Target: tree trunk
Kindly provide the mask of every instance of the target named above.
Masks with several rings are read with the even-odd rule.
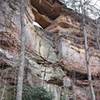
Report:
[[[25,60],[25,47],[26,43],[25,39],[27,38],[26,33],[27,33],[26,30],[26,25],[25,21],[26,23],[25,15],[26,17],[25,12],[25,7],[27,4],[27,3],[23,1],[25,0],[0,0],[0,36],[2,35],[2,38],[0,37],[0,44],[1,50],[3,47],[3,51],[4,50],[11,53],[17,57],[20,55],[20,59],[19,57],[16,67],[19,66],[18,72],[19,71],[18,77],[17,90],[16,100],[22,100],[23,81],[24,74]],[[4,87],[2,94],[2,97],[1,97],[0,98],[2,100],[2,98],[3,96],[4,98],[4,96],[6,92],[5,88]],[[9,85],[7,84],[9,83],[5,84],[3,85]],[[18,65],[19,63],[20,61],[20,65]],[[6,76],[9,74],[5,74]],[[0,93],[0,97],[1,95]]]
[[[24,30],[25,26],[24,20],[25,10],[25,6],[24,1],[26,0],[21,0],[20,14],[21,30],[21,36],[20,34],[21,38],[21,48],[20,61],[19,72],[18,77],[17,90],[16,100],[22,100],[22,96],[23,86],[23,80],[24,74],[25,60],[25,37],[24,32],[25,34],[25,28]]]
[[[81,3],[81,8],[83,16],[83,22],[81,26],[83,34],[84,34],[84,39],[85,53],[85,62],[87,63],[85,63],[87,70],[88,78],[90,90],[91,96],[91,100],[96,100],[93,86],[92,82],[92,78],[91,71],[89,65],[89,56],[88,49],[89,51],[88,42],[88,37],[85,25],[85,20],[86,14],[85,16],[86,12],[85,6],[86,5],[82,4],[82,0]],[[84,1],[85,3],[85,0]]]

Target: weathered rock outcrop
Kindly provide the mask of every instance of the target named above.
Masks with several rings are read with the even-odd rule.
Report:
[[[87,71],[85,63],[84,37],[81,31],[81,22],[82,16],[79,14],[75,12],[70,9],[65,8],[63,4],[57,0],[30,0],[30,4],[26,6],[24,18],[25,30],[25,36],[26,40],[25,45],[26,49],[25,52],[25,74],[24,83],[30,84],[32,86],[37,85],[41,85],[53,92],[54,96],[54,100],[60,100],[61,96],[63,94],[67,96],[68,97],[65,91],[63,82],[63,78],[66,77],[70,80],[69,84],[71,85],[71,88],[69,88],[70,97],[68,98],[72,98],[76,95],[77,100],[90,100],[89,91],[89,87]],[[20,25],[20,0],[5,0],[5,3],[4,1],[0,1],[0,86],[1,88],[4,84],[11,85],[16,85],[17,80],[18,68],[20,65],[20,47],[21,49],[20,42],[20,30],[21,32]],[[100,78],[100,51],[98,48],[96,41],[96,35],[95,37],[96,28],[95,21],[87,17],[86,24],[86,25],[88,36],[89,53],[90,57],[89,66],[91,69],[92,76],[93,80],[93,84],[95,89],[97,100],[100,100],[100,86],[99,82]],[[33,21],[35,21],[39,23],[43,28],[43,29],[33,25]]]

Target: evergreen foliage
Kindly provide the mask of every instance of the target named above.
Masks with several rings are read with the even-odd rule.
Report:
[[[47,90],[42,87],[36,87],[24,86],[23,89],[23,95],[22,100],[52,100],[53,98],[53,97],[52,93],[47,91]],[[14,89],[15,90],[14,88],[9,88],[11,89],[7,89],[9,90],[7,98],[9,98],[5,100],[16,100],[15,96],[16,97],[17,96],[13,93],[15,93]]]

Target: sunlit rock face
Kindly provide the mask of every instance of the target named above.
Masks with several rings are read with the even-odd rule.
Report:
[[[69,67],[70,71],[72,68],[72,71],[74,67],[75,68],[74,71],[76,68],[76,71],[79,71],[83,73],[87,73],[86,69],[85,60],[85,55],[84,57],[85,53],[85,50],[72,45],[70,40],[67,40],[63,38],[60,38],[60,41],[59,46],[60,46],[59,50],[61,57],[62,60],[63,58],[63,63],[66,65],[64,67],[67,69],[68,68],[67,65],[71,65]],[[91,57],[89,61],[89,67],[91,68],[91,72],[94,76],[95,75],[100,73],[99,65],[100,67],[99,57],[97,57],[92,54],[90,55]],[[91,50],[89,53],[92,52]]]
[[[89,84],[87,80],[87,71],[85,63],[84,37],[80,30],[81,19],[81,15],[78,14],[69,9],[65,9],[61,3],[57,0],[31,0],[31,4],[32,8],[29,6],[26,7],[23,19],[24,19],[24,23],[25,49],[26,47],[25,54],[25,73],[24,84],[28,84],[32,86],[39,85],[37,86],[42,86],[53,93],[54,97],[54,100],[61,100],[62,97],[65,97],[65,99],[74,98],[74,94],[75,92],[76,100],[90,100],[90,94],[86,94],[89,93]],[[13,2],[1,1],[0,2],[0,56],[0,87],[2,87],[5,79],[9,85],[16,85],[17,81],[18,69],[20,65],[20,61],[21,41],[20,37],[21,35],[21,27],[20,10],[19,8],[20,4],[20,0],[10,0]],[[93,82],[95,88],[95,92],[97,96],[97,100],[99,100],[100,88],[99,82],[100,74],[100,52],[97,47],[95,35],[94,33],[95,29],[94,21],[88,18],[87,19],[91,24],[86,23],[86,28],[89,29],[88,32],[88,43],[90,47],[89,50],[90,59],[89,66],[91,67],[91,71],[93,79],[95,79]],[[37,22],[42,28],[39,27],[33,24],[33,21]],[[71,87],[67,89],[65,88],[66,84],[67,83],[71,85]],[[65,80],[68,82],[64,82],[64,77],[68,78]],[[6,76],[5,73],[7,71],[9,72]],[[73,76],[75,79],[74,84],[73,81]],[[70,82],[68,81],[67,80],[70,80]],[[68,94],[69,91],[69,96]]]

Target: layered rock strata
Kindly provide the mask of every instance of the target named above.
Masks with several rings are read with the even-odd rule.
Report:
[[[75,12],[70,9],[66,8],[65,8],[63,4],[57,0],[31,0],[30,2],[25,9],[24,21],[25,27],[25,32],[24,34],[26,39],[25,46],[26,47],[25,54],[25,67],[24,84],[28,84],[32,86],[39,85],[43,86],[48,90],[53,92],[54,96],[54,100],[61,100],[61,95],[66,95],[66,99],[67,98],[71,99],[76,97],[77,100],[90,100],[89,87],[88,76],[85,61],[84,37],[81,31],[81,25],[82,15]],[[20,25],[20,11],[19,7],[20,5],[19,0],[10,0],[13,2],[8,2],[7,0],[4,2],[3,0],[0,4],[1,9],[0,10],[0,86],[1,88],[4,84],[9,85],[16,85],[17,81],[18,69],[20,65],[20,50],[21,46],[20,35],[21,35],[20,30],[21,32]],[[91,70],[93,81],[92,80],[94,87],[95,91],[97,100],[99,100],[100,99],[99,94],[100,96],[100,86],[99,82],[100,76],[100,51],[96,42],[96,26],[95,21],[87,17],[86,20],[86,28],[88,35],[89,55],[90,57],[89,62],[89,66]],[[39,27],[33,24],[34,21],[40,24],[42,28]],[[65,89],[66,86],[68,86],[69,92],[69,97]],[[66,78],[66,83],[64,80],[65,76]]]

